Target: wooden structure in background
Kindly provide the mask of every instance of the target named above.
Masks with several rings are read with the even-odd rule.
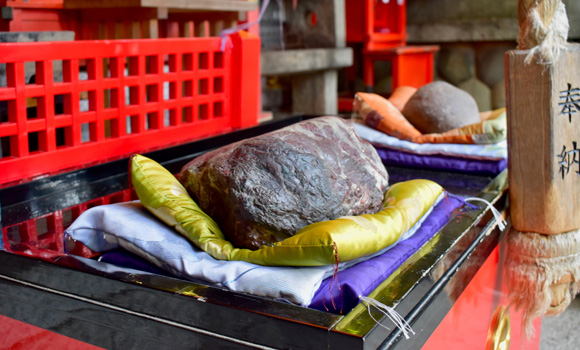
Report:
[[[206,37],[218,35],[222,30],[254,16],[257,11],[257,1],[233,0],[204,1],[200,0],[174,0],[160,1],[144,0],[100,1],[78,0],[5,0],[0,2],[2,9],[2,20],[0,20],[0,30],[13,32],[20,31],[75,31],[77,40],[153,38],[176,37]]]
[[[156,8],[162,7],[176,9],[181,9],[205,11],[231,11],[242,12],[255,10],[256,5],[256,1],[238,0],[101,0],[97,1],[91,0],[62,0],[63,7],[71,9],[90,8],[108,8],[131,7]]]
[[[434,53],[439,50],[438,46],[407,46],[406,15],[406,3],[398,1],[385,2],[372,0],[346,0],[346,39],[349,46],[360,47],[361,55],[356,57],[361,61],[363,80],[366,92],[373,92],[375,83],[375,72],[374,65],[375,61],[386,61],[391,62],[391,74],[392,78],[391,91],[400,86],[420,87],[434,80]],[[352,97],[339,99],[339,110],[352,110]],[[354,81],[357,76],[356,65],[347,71],[348,80]]]
[[[337,113],[338,89],[338,70],[351,66],[353,61],[352,49],[345,47],[345,5],[344,0],[300,0],[295,8],[287,12],[287,22],[291,24],[291,29],[285,32],[286,36],[290,36],[301,39],[288,43],[291,50],[275,50],[261,52],[261,76],[290,76],[292,96],[292,114],[304,114],[331,115]],[[289,8],[290,2],[286,0],[286,8]]]

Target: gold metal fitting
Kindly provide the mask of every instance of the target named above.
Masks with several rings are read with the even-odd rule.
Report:
[[[487,336],[485,350],[508,350],[510,346],[510,339],[511,335],[509,310],[504,305],[499,305],[494,312],[488,332]]]

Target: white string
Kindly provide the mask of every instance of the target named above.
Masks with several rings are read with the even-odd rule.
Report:
[[[370,309],[371,304],[379,311],[388,317],[395,325],[398,328],[402,331],[405,338],[408,339],[410,338],[409,333],[414,335],[415,333],[411,327],[403,317],[392,308],[374,299],[367,297],[359,295],[359,299],[366,303],[369,315],[377,324],[386,329],[390,329],[383,325],[376,319],[372,315]]]
[[[485,203],[491,211],[494,216],[495,219],[500,230],[502,231],[506,228],[507,223],[504,219],[499,211],[488,201],[484,199],[477,197],[468,197],[470,198],[465,198],[465,201],[477,201]]]
[[[256,21],[248,22],[228,28],[224,29],[220,34],[222,37],[233,34],[241,30],[243,30],[247,29],[256,24],[260,22],[269,4],[270,0],[264,0],[264,1],[260,10],[258,18]]]
[[[241,30],[245,30],[257,24],[261,21],[264,14],[271,0],[264,0],[261,7],[257,20],[250,22],[248,22],[225,29],[220,33],[220,37],[222,37],[222,44],[221,51],[225,51],[226,39],[229,35],[236,33]],[[285,17],[284,7],[283,0],[277,0],[280,12],[279,24],[280,28],[280,33],[281,47],[283,51],[285,48],[283,37],[283,20]]]
[[[285,50],[284,33],[283,22],[286,17],[285,12],[284,1],[282,0],[277,0],[279,8],[280,13],[279,20],[279,27],[281,50]]]

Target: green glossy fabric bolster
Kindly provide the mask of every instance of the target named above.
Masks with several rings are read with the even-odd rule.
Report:
[[[262,246],[257,251],[235,248],[224,236],[215,222],[201,210],[174,176],[155,161],[139,155],[132,157],[132,180],[138,196],[144,206],[160,219],[170,225],[201,249],[217,259],[226,260],[241,260],[261,265],[278,266],[318,266],[354,260],[372,254],[385,248],[394,243],[416,223],[433,205],[443,190],[438,184],[428,180],[413,180],[392,185],[385,195],[384,209],[375,214],[345,217],[309,225],[305,227],[296,234],[272,246]]]

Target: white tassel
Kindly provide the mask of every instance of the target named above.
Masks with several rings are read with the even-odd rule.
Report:
[[[370,308],[371,305],[384,314],[402,331],[406,339],[410,339],[409,333],[414,335],[415,333],[411,327],[401,315],[397,313],[394,309],[374,299],[367,297],[363,296],[359,296],[359,299],[366,303],[369,315],[378,325],[386,329],[390,329],[383,325],[376,319],[372,316]]]
[[[468,197],[470,198],[465,198],[465,201],[477,201],[485,203],[491,211],[494,216],[495,219],[500,230],[502,231],[506,228],[507,223],[504,219],[499,211],[488,201],[484,199],[476,197]]]

